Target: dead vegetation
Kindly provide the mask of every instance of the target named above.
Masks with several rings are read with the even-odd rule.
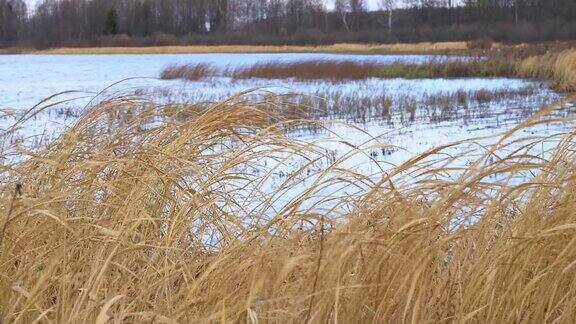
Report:
[[[552,49],[544,54],[537,54],[544,50],[535,46],[526,48],[520,47],[501,51],[496,49],[485,56],[467,58],[443,60],[434,59],[424,63],[414,63],[394,62],[385,64],[372,61],[311,60],[295,62],[261,62],[250,65],[220,70],[207,67],[203,64],[191,65],[172,65],[166,68],[161,74],[161,78],[195,80],[199,78],[221,75],[239,79],[261,78],[268,79],[326,80],[334,82],[372,78],[416,78],[489,77],[523,77],[536,78],[550,83],[558,91],[569,93],[576,91],[576,51],[572,49],[556,50]]]
[[[501,60],[469,59],[463,58],[454,60],[432,60],[425,63],[410,63],[394,62],[385,64],[372,61],[326,60],[309,60],[294,62],[261,62],[250,65],[233,68],[224,69],[220,71],[207,71],[212,73],[200,76],[204,77],[222,75],[231,77],[235,79],[249,79],[253,78],[270,79],[324,80],[335,82],[351,80],[357,80],[371,78],[428,78],[451,77],[499,77],[515,75],[514,65],[507,61]],[[165,68],[161,75],[162,78],[176,78],[187,79],[188,74],[197,75],[196,70],[203,67],[203,63],[196,65],[172,65]]]
[[[338,120],[363,125],[367,123],[385,121],[392,126],[406,126],[416,122],[420,122],[431,125],[442,122],[459,120],[466,124],[475,121],[501,117],[502,121],[508,119],[518,121],[522,120],[538,111],[540,107],[547,105],[558,99],[558,95],[548,91],[544,91],[533,85],[523,87],[492,90],[487,89],[447,91],[419,96],[408,94],[394,96],[386,93],[378,94],[344,93],[340,91],[316,92],[308,96],[296,95],[285,96],[275,103],[276,113],[288,118],[296,118],[306,120],[321,120],[325,121]]]
[[[186,64],[182,65],[176,64],[172,64],[165,67],[161,73],[160,78],[167,80],[177,79],[181,79],[189,81],[196,81],[205,78],[210,77],[215,75],[216,70],[211,64],[203,63],[197,64]]]
[[[382,54],[389,53],[433,53],[462,52],[467,50],[467,46],[466,42],[422,42],[417,43],[377,44],[345,43],[339,43],[331,45],[317,46],[306,46],[284,45],[279,46],[265,45],[216,45],[212,46],[206,45],[174,46],[140,46],[124,47],[120,46],[106,47],[53,48],[44,50],[32,51],[35,54],[173,54],[196,53],[287,53],[302,52],[306,53],[310,52],[327,53],[378,53]]]
[[[327,322],[533,322],[575,323],[576,319],[576,232],[574,207],[576,194],[575,135],[573,131],[549,137],[507,141],[511,133],[494,138],[494,146],[477,145],[484,153],[471,165],[452,164],[460,157],[452,149],[471,141],[433,149],[381,175],[377,180],[338,167],[338,160],[329,171],[319,171],[305,192],[284,202],[282,209],[269,208],[284,197],[285,187],[273,192],[247,189],[276,173],[273,165],[261,175],[248,172],[243,168],[268,157],[282,163],[277,154],[308,156],[321,153],[316,146],[285,137],[282,129],[290,122],[274,114],[270,103],[232,99],[199,111],[196,107],[181,107],[160,124],[153,122],[162,109],[128,99],[107,101],[89,111],[57,141],[19,161],[2,165],[0,246],[0,315],[4,323],[44,322],[246,322],[250,323]],[[321,194],[331,186],[363,186],[365,193],[356,197]],[[545,142],[558,144],[545,156],[531,150]],[[510,132],[539,123],[551,107]],[[532,175],[521,183],[512,179],[527,174]],[[319,200],[330,204],[328,209],[319,208]]]
[[[576,91],[576,50],[565,50],[561,52],[553,52],[542,55],[535,56],[531,56],[523,60],[519,65],[518,71],[520,76],[527,77],[551,80],[556,88],[562,91],[568,92],[572,92]]]
[[[235,69],[229,73],[233,78],[240,79],[260,78],[269,79],[282,79],[293,78],[301,80],[328,80],[333,81],[362,79],[377,76],[379,64],[370,62],[348,61],[311,60],[307,61],[291,62],[284,63],[272,62],[257,63],[246,67],[242,67]]]

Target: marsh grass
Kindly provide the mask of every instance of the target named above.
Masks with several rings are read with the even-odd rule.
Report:
[[[227,76],[237,79],[250,79],[254,78],[269,79],[325,80],[334,82],[372,78],[427,78],[450,77],[498,77],[515,75],[515,65],[505,60],[488,60],[480,58],[441,61],[433,60],[423,63],[410,63],[394,62],[385,64],[371,61],[323,60],[307,60],[295,62],[261,62],[245,66],[224,69],[219,71],[204,68],[203,64],[195,65],[172,65],[165,68],[161,74],[162,79],[173,79],[177,78],[191,80],[199,78],[188,78],[188,73],[200,78],[220,75]],[[199,68],[202,73],[196,73]]]
[[[448,121],[461,120],[466,123],[482,119],[493,118],[499,115],[505,118],[519,120],[523,119],[538,111],[541,106],[551,103],[559,97],[553,93],[544,91],[536,86],[526,86],[512,89],[506,88],[493,90],[485,89],[480,89],[468,91],[462,90],[450,92],[441,92],[416,96],[408,94],[394,96],[384,93],[380,95],[348,94],[337,92],[318,92],[308,96],[293,95],[283,99],[292,101],[294,105],[277,111],[283,114],[291,112],[290,116],[305,119],[340,120],[362,125],[374,121],[386,121],[391,125],[408,125],[418,122],[433,124]]]
[[[525,128],[542,122],[555,107],[546,108],[505,135],[494,137],[492,146],[478,143],[475,152],[485,152],[467,166],[452,163],[468,153],[451,150],[463,145],[476,145],[474,140],[438,147],[414,157],[374,180],[340,167],[336,157],[328,171],[319,171],[305,191],[271,213],[269,207],[283,197],[283,188],[273,192],[245,191],[246,184],[258,184],[275,172],[274,167],[262,174],[247,173],[245,167],[267,158],[282,162],[281,156],[314,156],[327,153],[314,145],[287,138],[282,129],[293,122],[274,114],[276,102],[255,102],[235,97],[203,109],[179,107],[185,115],[172,114],[161,123],[153,123],[163,108],[126,98],[104,102],[88,111],[56,141],[18,161],[2,166],[0,245],[0,312],[3,322],[181,322],[421,322],[576,322],[576,251],[574,202],[576,196],[575,133],[571,131],[543,138],[511,137]],[[356,197],[319,194],[331,185],[362,186],[366,193]],[[539,149],[542,144],[554,142],[556,147],[544,156]],[[330,203],[333,208],[319,209],[319,200]],[[526,174],[532,175],[520,183],[512,180]],[[114,128],[107,124],[113,115]]]
[[[333,81],[363,79],[377,76],[377,71],[380,64],[371,62],[354,61],[308,60],[309,61],[289,62],[269,62],[257,63],[244,67],[235,68],[228,74],[234,78],[239,79],[261,78],[266,79],[284,79],[293,78],[301,80],[326,80]]]
[[[425,63],[419,64],[394,63],[381,66],[379,70],[379,77],[388,78],[419,78],[460,77],[507,77],[515,75],[515,65],[510,62],[498,59],[470,58],[472,59],[437,61],[433,60]]]
[[[369,61],[311,60],[295,62],[261,62],[236,68],[230,68],[219,71],[199,65],[173,65],[166,68],[161,74],[161,78],[197,80],[201,78],[215,76],[226,76],[238,79],[260,78],[269,79],[325,80],[335,82],[373,78],[454,78],[477,77],[523,77],[536,78],[550,83],[558,91],[569,93],[576,91],[576,52],[572,49],[567,49],[552,51],[543,54],[529,55],[543,50],[539,48],[533,49],[520,47],[502,51],[496,50],[477,56],[462,59],[440,60],[433,59],[423,63],[412,63],[394,62],[385,64]]]
[[[196,81],[204,78],[211,77],[216,75],[216,70],[211,64],[205,63],[199,63],[197,64],[171,64],[165,67],[160,74],[160,78],[165,80],[180,79],[191,81]]]
[[[264,89],[246,94],[246,98],[258,101],[264,97],[274,109],[274,115],[290,120],[317,120],[321,123],[297,123],[283,129],[289,133],[296,134],[316,134],[327,131],[323,123],[330,124],[342,122],[351,123],[363,128],[385,123],[389,129],[420,124],[433,126],[442,122],[459,121],[466,125],[477,122],[499,125],[503,122],[514,123],[524,119],[537,112],[540,107],[560,98],[558,94],[546,89],[540,89],[537,85],[531,84],[520,88],[482,89],[467,91],[463,90],[417,94],[396,94],[383,91],[379,93],[352,92],[324,89],[308,95],[293,94],[289,92],[281,96],[270,94]],[[132,115],[138,115],[142,105],[157,106],[160,111],[156,112],[155,121],[160,122],[167,118],[177,120],[190,118],[210,108],[214,103],[200,93],[185,94],[165,88],[154,88],[145,91],[140,89],[116,92],[114,99],[123,94],[122,99],[128,102],[130,109],[120,105],[118,109],[110,112],[106,122],[110,127],[114,127],[121,121]],[[12,136],[13,140],[28,142],[27,148],[42,146],[59,135],[60,131],[85,114],[84,104],[78,105],[72,100],[33,115],[30,122],[31,128],[25,127]],[[10,116],[0,116],[0,120],[5,126],[22,117],[14,113]],[[40,133],[33,124],[46,125],[46,129]],[[107,93],[96,100],[108,101]],[[150,104],[149,99],[157,104]]]
[[[568,92],[572,92],[576,91],[576,50],[565,50],[561,52],[553,52],[537,56],[531,56],[522,61],[519,65],[518,71],[521,76],[545,79],[552,81],[555,87],[562,91]]]

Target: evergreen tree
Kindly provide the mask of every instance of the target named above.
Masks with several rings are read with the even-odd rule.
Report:
[[[118,33],[118,21],[116,11],[113,7],[107,13],[104,30],[104,34],[109,35],[114,35]]]

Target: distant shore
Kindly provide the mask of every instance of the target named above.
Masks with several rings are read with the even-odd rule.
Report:
[[[438,54],[447,53],[464,53],[467,49],[467,42],[442,42],[436,43],[426,42],[422,43],[372,44],[342,43],[333,45],[317,46],[302,46],[282,45],[278,46],[266,45],[217,45],[213,46],[207,45],[167,46],[125,47],[67,47],[46,49],[42,50],[17,48],[0,49],[0,54],[192,54],[215,53],[284,53],[303,52],[350,53],[381,54],[417,54],[434,53]]]

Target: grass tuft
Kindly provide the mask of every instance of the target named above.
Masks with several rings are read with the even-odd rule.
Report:
[[[560,53],[554,65],[553,69],[554,81],[557,85],[558,88],[564,91],[576,92],[576,50],[572,50],[570,51],[565,51]]]
[[[565,50],[561,52],[553,52],[542,55],[531,56],[521,61],[518,68],[518,74],[521,76],[551,80],[555,88],[565,92],[576,92],[576,50]]]
[[[199,63],[197,64],[172,64],[165,67],[162,71],[160,75],[161,79],[169,80],[176,79],[181,79],[189,81],[196,81],[208,77],[215,76],[216,70],[211,64],[205,63]]]

